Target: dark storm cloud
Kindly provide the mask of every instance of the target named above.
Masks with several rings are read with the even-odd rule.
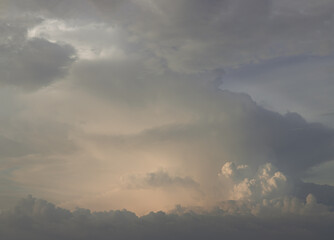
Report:
[[[69,66],[74,62],[76,53],[74,48],[66,44],[61,44],[50,42],[44,39],[38,38],[28,38],[27,33],[30,28],[41,22],[41,18],[29,16],[27,17],[9,17],[0,22],[0,28],[2,31],[2,35],[0,38],[0,62],[1,78],[0,83],[3,85],[7,85],[14,86],[28,90],[34,90],[49,85],[52,81],[66,76]]]
[[[128,34],[121,38],[126,41],[130,39],[136,43],[132,52],[150,53],[154,57],[156,62],[164,62],[160,68],[182,73],[193,74],[209,73],[218,69],[232,70],[237,68],[247,72],[247,64],[259,64],[258,68],[262,73],[258,80],[252,79],[258,76],[249,76],[240,85],[238,79],[232,79],[232,83],[224,86],[234,91],[244,91],[250,94],[256,101],[260,101],[266,106],[282,113],[287,110],[299,112],[309,120],[322,122],[333,127],[333,120],[316,117],[322,113],[330,110],[330,104],[333,100],[330,94],[331,90],[330,70],[333,63],[329,61],[325,62],[320,58],[332,55],[333,49],[333,19],[332,14],[334,7],[333,2],[325,0],[317,1],[308,0],[304,1],[296,0],[292,1],[268,0],[235,1],[227,0],[197,1],[184,0],[178,1],[166,1],[162,0],[154,1],[145,0],[135,1],[109,1],[101,0],[79,1],[75,0],[67,1],[60,0],[49,2],[41,0],[13,1],[13,5],[22,10],[34,12],[40,14],[46,18],[74,19],[82,21],[103,22],[120,28]],[[302,66],[295,62],[306,56],[315,56],[312,60]],[[202,74],[203,80],[209,76]],[[291,69],[285,68],[291,63]],[[257,85],[257,81],[266,83]],[[116,64],[114,68],[118,68],[120,64]],[[142,54],[139,58],[146,58]]]
[[[83,209],[78,209],[72,212],[58,207],[43,200],[29,197],[20,201],[13,210],[2,212],[0,216],[0,235],[3,239],[10,240],[32,239],[36,240],[79,239],[137,239],[205,239],[275,239],[279,240],[284,239],[304,240],[309,239],[331,239],[333,233],[333,214],[329,212],[325,214],[310,218],[306,218],[304,214],[294,213],[289,213],[273,217],[246,215],[233,215],[218,209],[211,212],[200,214],[191,211],[179,214],[167,214],[163,212],[151,213],[138,218],[134,213],[124,210],[97,212],[93,212]],[[313,208],[313,203],[310,198],[304,208]]]
[[[74,56],[75,52],[73,48],[69,46],[63,46],[49,42],[43,39],[31,39],[19,45],[0,45],[1,59],[0,69],[2,73],[1,84],[16,86],[29,90],[35,89],[49,85],[54,80],[65,76],[69,65],[75,60]]]
[[[132,17],[133,21],[124,19],[125,23],[130,21],[129,26],[139,36],[147,42],[146,46],[152,50],[159,56],[166,59],[168,65],[173,71],[186,72],[209,70],[221,67],[237,66],[241,64],[262,59],[269,59],[279,56],[292,56],[307,52],[317,53],[323,49],[331,50],[331,37],[333,32],[330,26],[332,19],[331,15],[332,3],[327,2],[320,6],[306,5],[298,1],[296,8],[285,10],[290,5],[286,2],[257,0],[247,1],[185,1],[143,1],[138,3],[139,8]],[[110,9],[105,4],[101,4],[101,9]],[[128,7],[130,11],[134,9]],[[321,33],[321,37],[317,33]]]
[[[234,0],[190,1],[192,0],[170,1],[161,0],[155,1],[144,0],[136,1],[109,1],[101,0],[79,1],[75,0],[67,1],[60,0],[51,2],[40,0],[32,0],[30,1],[14,1],[12,5],[20,9],[28,9],[33,12],[38,12],[46,17],[57,18],[103,21],[120,26],[130,32],[137,42],[143,43],[144,48],[165,60],[168,67],[174,71],[191,73],[217,69],[223,67],[235,67],[241,64],[265,60],[282,56],[291,56],[303,54],[310,54],[321,55],[332,51],[332,41],[333,31],[331,27],[334,4],[329,1],[314,2],[310,1],[305,2],[296,0],[291,3],[287,1],[252,0],[248,1]]]

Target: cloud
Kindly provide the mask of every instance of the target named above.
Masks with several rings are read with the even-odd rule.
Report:
[[[245,173],[248,167],[247,165],[239,165],[237,166],[231,162],[226,162],[223,166],[219,175],[224,178],[231,181],[232,187],[231,196],[228,198],[235,200],[246,199],[250,200],[269,199],[280,196],[284,196],[288,193],[287,188],[287,178],[283,173],[278,171],[273,167],[271,163],[268,163],[259,167],[254,177],[247,176]]]
[[[9,157],[16,157],[21,156],[27,154],[28,150],[28,147],[23,143],[18,142],[8,138],[4,136],[0,136],[0,155],[2,158]]]
[[[310,193],[316,197],[317,201],[318,202],[325,205],[331,207],[329,208],[333,208],[334,196],[334,187],[329,185],[323,185],[312,183],[308,183],[298,182],[294,187],[294,194],[299,198],[304,198]]]
[[[296,112],[279,113],[265,109],[246,94],[217,89],[225,75],[241,69],[252,62],[262,71],[280,58],[292,60],[296,56],[313,55],[316,62],[332,52],[331,40],[333,33],[331,27],[333,4],[329,1],[305,4],[299,1],[293,3],[261,0],[239,1],[147,1],[56,1],[29,0],[25,1],[11,1],[7,13],[2,19],[1,51],[2,87],[8,89],[19,107],[0,116],[5,144],[16,148],[16,142],[29,149],[21,156],[13,155],[14,159],[4,158],[6,178],[16,186],[59,203],[102,209],[134,205],[134,211],[142,211],[140,205],[163,209],[177,203],[208,206],[229,198],[228,189],[235,187],[234,198],[241,199],[261,198],[271,195],[270,200],[280,194],[287,194],[283,190],[288,178],[295,185],[311,167],[333,160],[334,130],[321,124],[311,123]],[[230,171],[241,175],[229,186],[219,178],[218,174],[226,162],[234,162],[235,168]],[[120,177],[132,173],[139,185],[132,189],[122,189]],[[185,197],[194,184],[203,195]],[[295,89],[304,89],[302,80]],[[269,81],[280,84],[280,78]],[[1,103],[11,109],[10,104]],[[155,172],[163,168],[166,172]],[[146,195],[155,196],[147,200]],[[290,106],[290,100],[283,106]],[[267,81],[259,78],[262,84]],[[309,67],[307,63],[301,70]]]
[[[19,15],[23,12],[29,15],[30,14],[36,15],[48,18],[63,18],[67,19],[78,18],[84,18],[88,19],[98,17],[97,15],[94,15],[93,6],[90,1],[84,0],[58,0],[50,2],[43,0],[16,0],[12,1],[7,1],[5,5],[5,14]]]
[[[71,46],[64,44],[53,43],[41,38],[32,38],[28,39],[26,35],[28,28],[33,26],[41,21],[36,17],[24,18],[4,19],[1,23],[0,29],[5,29],[0,42],[0,50],[1,54],[0,61],[0,67],[2,74],[0,83],[4,86],[8,85],[30,90],[35,90],[41,87],[45,87],[55,80],[66,76],[69,66],[75,61],[75,50]]]
[[[331,212],[330,209],[325,205],[318,203],[316,198],[311,194],[309,194],[302,200],[299,198],[288,196],[269,199],[264,198],[262,201],[236,200],[238,201],[233,200],[225,201],[221,202],[218,206],[220,210],[224,211],[229,214],[238,216],[239,215],[243,216],[252,215],[259,217],[275,217],[287,215],[304,215],[305,217],[318,216],[324,216],[332,213]]]
[[[3,63],[1,67],[3,75],[1,82],[6,85],[12,85],[24,88],[24,89],[31,90],[49,85],[55,79],[64,77],[66,75],[68,67],[74,60],[75,51],[69,46],[61,46],[42,39],[33,39],[28,41],[18,50],[18,46],[2,46],[1,51],[2,61]]]
[[[211,1],[207,2],[183,0],[176,3],[163,1],[140,1],[136,2],[139,7],[134,11],[134,3],[122,4],[122,10],[133,14],[131,18],[120,15],[107,15],[113,20],[126,24],[141,38],[147,42],[147,47],[166,60],[169,68],[178,72],[195,72],[225,67],[237,66],[244,63],[281,56],[299,55],[308,52],[319,54],[331,51],[330,42],[330,37],[333,33],[329,27],[331,20],[331,11],[333,4],[327,1],[319,5],[310,3],[306,5],[301,2],[296,2],[292,4],[286,2],[257,0],[247,1]],[[105,14],[114,7],[113,2],[109,5],[104,1],[93,1]]]
[[[32,118],[54,123],[49,111],[59,111],[61,122],[74,125],[58,125],[54,129],[56,138],[40,133],[40,141],[35,142],[34,149],[50,149],[41,156],[28,156],[13,164],[19,167],[11,170],[12,179],[19,186],[31,189],[41,197],[57,199],[58,203],[64,202],[64,206],[72,208],[76,205],[97,210],[130,206],[132,211],[147,212],[149,206],[166,210],[172,205],[179,204],[210,206],[220,201],[229,199],[229,187],[234,185],[223,184],[218,175],[222,166],[227,162],[232,162],[236,165],[246,165],[251,174],[240,179],[240,183],[246,178],[255,180],[254,184],[244,181],[244,188],[254,192],[254,197],[263,198],[261,184],[268,190],[268,195],[277,196],[284,187],[284,176],[292,181],[299,178],[311,167],[330,160],[333,155],[333,135],[332,130],[321,125],[309,123],[296,113],[281,115],[258,106],[248,95],[216,90],[202,83],[180,79],[169,82],[163,90],[163,94],[156,98],[161,89],[151,86],[151,92],[139,89],[137,93],[141,98],[133,97],[127,90],[132,83],[132,79],[127,82],[118,82],[115,86],[119,94],[111,97],[87,94],[85,86],[77,85],[76,91],[58,95],[59,90],[45,89],[34,94],[35,100],[29,95],[27,105],[36,115]],[[138,177],[134,182],[144,187],[124,190],[119,178],[130,173]],[[192,194],[191,181],[183,176],[188,177],[198,184],[198,191],[203,194]],[[264,176],[265,164],[269,162],[278,170],[268,170],[268,176]],[[74,144],[75,151],[63,152],[68,143]],[[155,196],[145,202],[136,200],[145,195]],[[156,172],[156,169],[165,169],[168,175]],[[22,160],[29,158],[28,164],[22,165]],[[68,91],[62,84],[61,93]],[[182,194],[174,194],[181,189],[185,189]],[[108,88],[102,84],[103,91],[108,92]],[[156,195],[163,194],[163,201]],[[40,101],[51,95],[48,101]],[[32,116],[27,109],[26,117]],[[55,139],[54,145],[48,144]],[[75,96],[75,101],[68,101]],[[125,103],[134,102],[133,106]],[[272,188],[276,184],[279,189]],[[109,83],[113,85],[113,78]],[[101,89],[95,89],[96,93]],[[153,173],[147,175],[141,173]]]
[[[89,239],[93,238],[102,240],[111,238],[124,239],[134,238],[139,239],[186,239],[202,239],[206,237],[213,239],[227,238],[232,239],[243,239],[247,236],[250,239],[266,238],[275,239],[315,239],[330,239],[332,232],[333,213],[328,212],[323,215],[318,214],[313,217],[302,211],[291,214],[287,212],[275,216],[265,215],[261,216],[249,215],[236,215],[217,209],[213,211],[200,214],[194,212],[176,213],[152,212],[140,218],[133,213],[125,210],[117,210],[101,212],[94,212],[84,209],[78,209],[72,212],[58,207],[44,200],[32,198],[31,196],[21,200],[11,211],[5,211],[0,214],[0,236],[5,239],[37,239],[51,240],[56,239]],[[302,209],[313,209],[317,206],[312,196],[308,196],[305,204],[294,201],[294,209],[299,204]]]
[[[188,177],[183,177],[175,176],[177,177],[172,177],[166,172],[162,170],[154,172],[152,172],[142,175],[131,175],[127,177],[123,177],[123,180],[127,188],[157,188],[162,187],[160,188],[168,187],[194,188],[198,188],[199,184],[195,182],[192,178]]]
[[[254,100],[269,109],[283,113],[287,111],[293,111],[297,112],[310,121],[318,121],[333,127],[330,115],[326,116],[322,114],[332,111],[331,101],[332,102],[331,92],[333,91],[333,85],[329,84],[332,80],[332,72],[331,67],[334,63],[332,54],[323,56],[313,56],[307,55],[295,56],[286,58],[282,57],[268,61],[260,61],[256,63],[245,65],[238,69],[232,70],[222,77],[224,84],[222,88],[233,91],[246,92],[251,95]]]
[[[106,1],[102,0],[80,1],[74,0],[68,1],[58,0],[51,3],[42,0],[32,0],[30,1],[13,1],[12,5],[17,9],[39,14],[46,18],[76,19],[110,23],[119,26],[130,33],[129,37],[134,42],[141,43],[141,48],[152,53],[165,61],[167,67],[175,72],[194,73],[223,68],[234,68],[243,64],[275,58],[281,56],[291,56],[304,54],[325,55],[332,51],[331,42],[333,32],[331,28],[333,4],[329,1],[322,1],[318,3],[296,1],[292,4],[286,1],[277,1],[255,0],[248,1],[214,0],[209,2],[184,0],[176,2],[160,1],[149,1],[145,0],[124,2],[120,1]]]

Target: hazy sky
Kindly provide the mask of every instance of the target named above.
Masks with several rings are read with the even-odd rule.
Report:
[[[213,240],[224,234],[228,239],[259,238],[280,239],[286,235],[297,239],[326,239],[334,234],[330,223],[334,218],[334,96],[334,2],[330,0],[31,0],[0,0],[0,209],[4,210],[0,217],[4,239],[20,239],[28,235],[32,239],[89,239],[94,236],[98,239],[130,239],[139,231],[138,239],[169,239],[167,223],[171,223],[170,232],[184,239],[202,239],[209,231]],[[115,227],[121,232],[102,231],[103,226]],[[85,226],[92,231],[91,236],[84,232]],[[111,210],[124,209],[130,211],[97,212]]]

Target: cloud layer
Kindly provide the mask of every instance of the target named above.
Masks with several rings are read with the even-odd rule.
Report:
[[[4,239],[37,239],[51,240],[56,239],[108,239],[112,238],[123,239],[133,238],[138,239],[201,239],[205,238],[216,239],[226,238],[231,239],[240,239],[244,238],[253,239],[265,238],[274,239],[312,239],[316,238],[325,239],[330,239],[333,234],[333,213],[326,212],[323,206],[317,204],[311,194],[304,203],[297,200],[285,200],[283,207],[287,210],[282,214],[273,216],[268,213],[258,212],[258,215],[250,214],[241,214],[237,212],[227,212],[222,209],[217,209],[213,211],[200,214],[192,211],[187,211],[183,213],[173,213],[167,214],[163,212],[150,213],[140,218],[131,212],[125,210],[94,212],[84,209],[78,209],[73,212],[60,208],[46,201],[29,197],[21,200],[12,211],[0,213],[0,236]],[[317,217],[307,218],[311,212],[315,212]]]

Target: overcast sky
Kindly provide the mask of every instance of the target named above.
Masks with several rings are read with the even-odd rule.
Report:
[[[140,239],[201,239],[209,233],[210,239],[242,239],[246,236],[251,238],[331,239],[333,231],[334,183],[334,2],[330,0],[50,0],[0,0],[0,209],[1,235],[6,239],[91,239],[128,239],[136,237]]]

